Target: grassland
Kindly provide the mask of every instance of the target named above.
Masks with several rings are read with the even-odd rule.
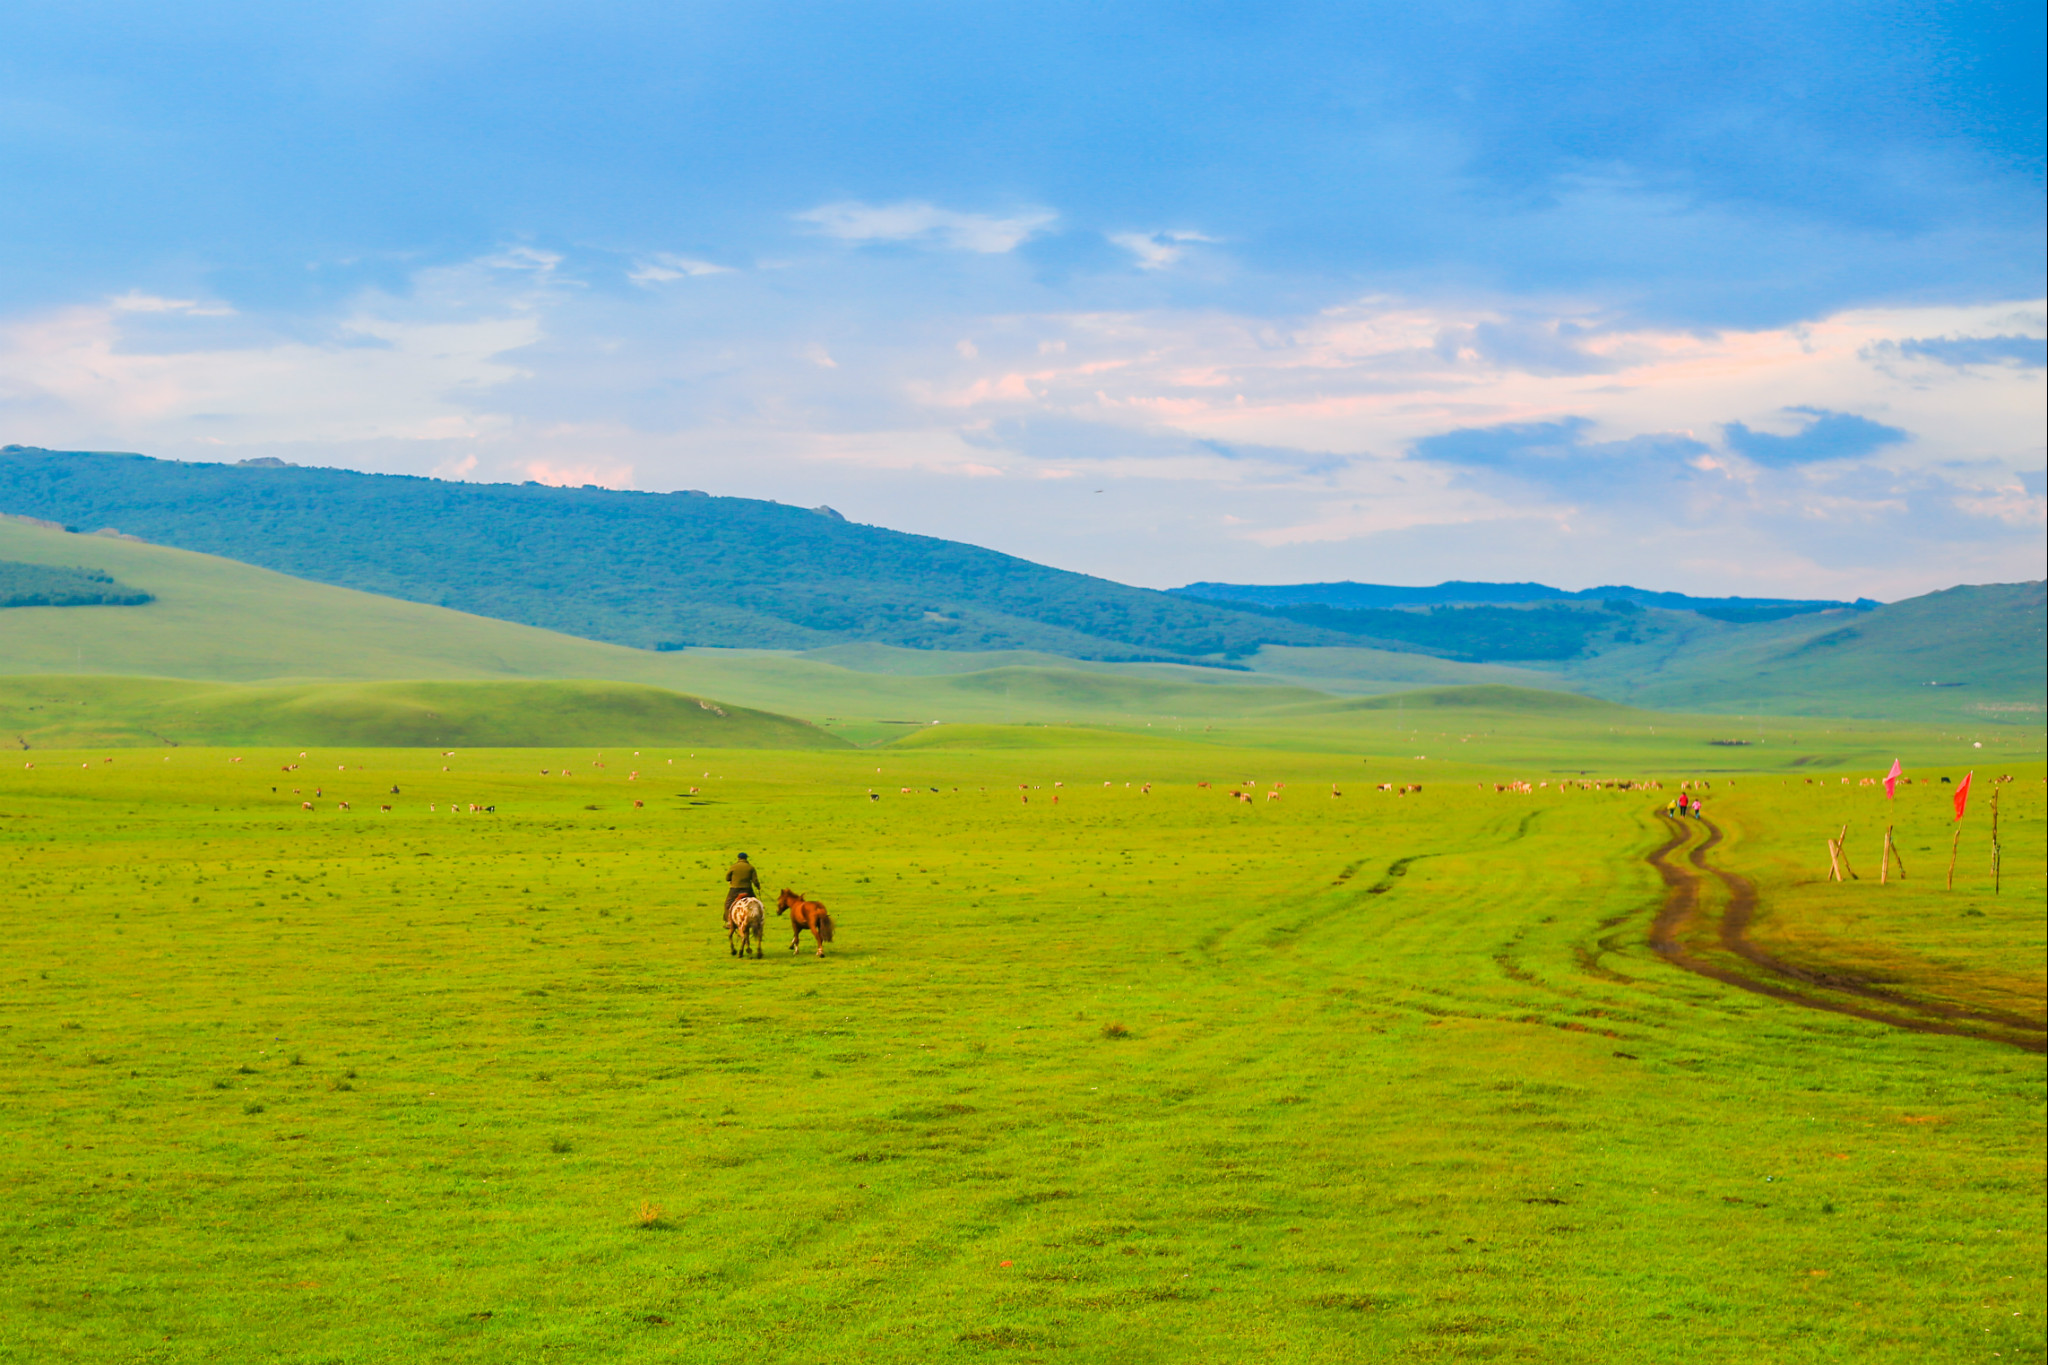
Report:
[[[23,751],[55,747],[194,744],[492,746],[633,742],[732,748],[844,748],[846,741],[794,719],[637,684],[562,681],[376,682],[270,685],[226,685],[115,677],[0,677],[0,734],[10,735]]]
[[[1988,886],[1981,786],[1953,893],[1929,872],[1948,789],[1849,786],[1904,744],[1918,777],[1993,771],[1965,740],[1814,727],[1769,774],[1727,770],[1781,751],[1716,749],[1610,711],[1516,712],[1513,697],[1281,719],[1239,733],[935,727],[869,752],[212,750],[34,753],[0,770],[0,843],[14,873],[0,916],[1,1361],[1263,1360],[1850,1361],[2040,1359],[2044,1342],[2043,1062],[2038,1052],[1819,1012],[1676,970],[1644,945],[1664,887],[1644,858],[1667,839],[1669,783],[1704,778],[1722,860],[1758,886],[1757,938],[1813,964],[1853,963],[1919,995],[2042,1014],[2044,820],[2040,762],[2001,765],[2005,887]],[[825,899],[841,925],[833,954],[734,961],[716,925],[717,871],[744,846],[770,879]],[[1872,839],[1886,820],[1904,835],[1911,878],[1876,886]],[[1821,838],[1847,823],[1863,881],[1825,884]],[[1665,791],[1561,788],[1558,769],[1668,783]],[[1353,743],[1317,752],[1306,739],[1340,721]]]

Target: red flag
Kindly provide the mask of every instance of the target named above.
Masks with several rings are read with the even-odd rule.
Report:
[[[1967,774],[1954,793],[1954,804],[1955,818],[1958,822],[1964,817],[1973,773]]]
[[[1895,786],[1902,773],[1902,765],[1896,757],[1888,775],[1882,780],[1888,800],[1895,797]]]

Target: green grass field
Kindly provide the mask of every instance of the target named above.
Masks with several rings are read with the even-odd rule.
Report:
[[[1754,941],[1809,966],[1844,968],[1918,1004],[2043,1019],[2044,825],[2039,735],[2009,749],[1816,722],[1777,748],[1706,748],[1706,729],[1651,735],[1641,713],[1478,708],[1365,709],[1149,734],[945,725],[870,751],[174,749],[28,753],[0,768],[0,839],[13,873],[0,922],[1,1361],[1299,1361],[1492,1358],[1584,1362],[2041,1360],[2044,1347],[2044,1067],[2038,1050],[1866,1022],[1682,972],[1646,945],[1666,889],[1646,857],[1671,837],[1662,812],[1679,779],[1703,779],[1721,843],[1708,858],[1756,883]],[[766,961],[731,959],[717,924],[717,874],[736,848],[834,909],[839,941],[823,960],[772,937]],[[1979,773],[1954,892],[1942,890],[1948,774]],[[1990,777],[2010,772],[1999,793],[2005,885],[1992,895],[1984,831]],[[1898,749],[1918,778],[1893,807],[1863,785]],[[1828,884],[1823,839],[1846,823],[1860,881]],[[1897,826],[1911,876],[1876,886],[1875,838]],[[1710,885],[1688,948],[1718,962],[1718,892]],[[1664,790],[1559,788],[1582,769]]]
[[[837,748],[847,742],[796,719],[642,685],[583,681],[451,681],[249,685],[222,685],[147,678],[30,676],[0,679],[0,734],[10,734],[23,751],[82,746],[173,746],[197,744],[484,746],[520,747],[541,744],[607,744],[623,739],[652,743],[740,748]]]

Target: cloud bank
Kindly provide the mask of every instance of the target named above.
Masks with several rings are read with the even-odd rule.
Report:
[[[0,125],[15,190],[0,207],[0,440],[200,458],[275,457],[444,476],[692,487],[813,505],[1133,581],[1514,578],[1777,595],[1884,596],[2043,571],[2045,309],[2040,7],[1855,4],[1292,6],[1253,22],[1204,6],[597,8],[360,6],[181,11],[115,0],[88,11],[47,6],[10,24]]]

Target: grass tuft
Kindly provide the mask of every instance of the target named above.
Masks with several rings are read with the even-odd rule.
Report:
[[[1107,1039],[1122,1039],[1131,1036],[1130,1031],[1127,1027],[1119,1022],[1112,1022],[1104,1025],[1101,1030],[1101,1036]]]

